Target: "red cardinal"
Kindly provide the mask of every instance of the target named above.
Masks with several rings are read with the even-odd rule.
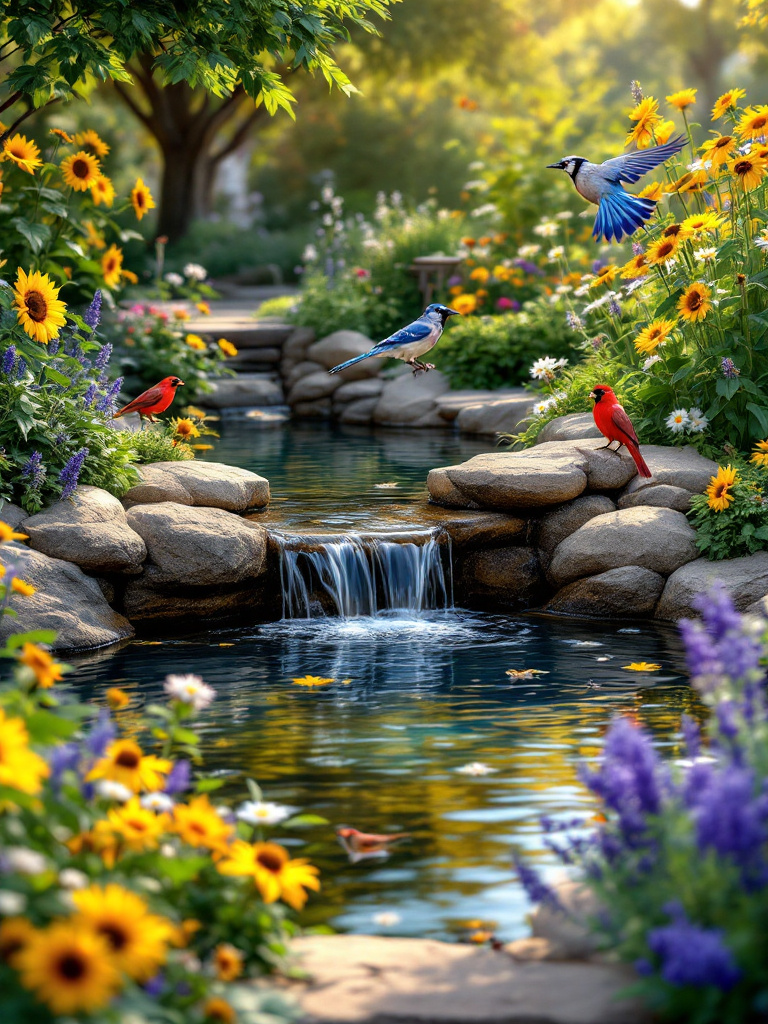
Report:
[[[593,416],[599,430],[608,440],[608,450],[619,452],[609,447],[615,441],[627,448],[634,461],[640,476],[650,478],[652,474],[640,452],[638,439],[632,423],[610,386],[601,384],[594,387],[589,396],[594,402]]]
[[[138,412],[141,418],[147,417],[150,422],[154,422],[153,414],[164,412],[172,403],[178,386],[184,385],[183,381],[173,375],[165,378],[157,384],[141,394],[117,412],[115,418],[120,417],[127,413]]]
[[[335,831],[340,841],[348,853],[369,854],[386,851],[388,847],[398,841],[409,837],[409,833],[379,834],[369,834],[347,826],[337,826]]]

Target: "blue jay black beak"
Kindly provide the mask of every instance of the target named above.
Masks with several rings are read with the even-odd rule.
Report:
[[[458,315],[464,315],[459,312],[459,311],[449,308],[446,309],[446,314],[447,316]]]
[[[546,165],[547,169],[563,169],[564,166],[563,161],[559,161],[559,162],[548,165]]]

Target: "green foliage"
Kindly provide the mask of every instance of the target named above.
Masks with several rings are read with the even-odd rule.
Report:
[[[272,318],[283,321],[287,318],[296,305],[297,301],[295,295],[285,295],[266,300],[258,308],[256,316],[259,320]]]
[[[305,242],[306,230],[303,226],[287,231],[275,231],[265,232],[239,226],[224,219],[219,221],[200,220],[194,223],[188,233],[168,250],[168,269],[179,272],[189,260],[202,263],[213,278],[236,277],[249,284],[274,283],[295,278],[294,268],[301,262],[301,255]]]
[[[159,430],[153,428],[143,429],[130,434],[130,447],[138,464],[146,464],[165,461],[184,461],[194,458],[194,452],[185,444],[180,444],[174,440],[172,429],[163,427]]]
[[[530,382],[529,367],[534,358],[547,355],[555,357],[567,356],[571,352],[570,345],[573,335],[567,328],[562,317],[554,313],[549,302],[539,300],[525,304],[521,312],[495,316],[470,317],[453,321],[445,332],[436,351],[440,369],[447,374],[453,388],[469,388],[492,389]]]
[[[696,543],[699,550],[711,560],[740,557],[768,549],[768,501],[765,496],[765,488],[768,481],[765,468],[759,468],[739,461],[735,466],[737,470],[735,481],[731,486],[724,485],[726,507],[719,510],[713,504],[713,499],[707,494],[693,495],[689,517],[696,531]]]

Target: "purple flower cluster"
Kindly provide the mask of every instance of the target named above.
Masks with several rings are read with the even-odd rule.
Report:
[[[26,362],[23,357],[19,357],[16,366],[16,376],[18,380],[22,380],[26,376],[28,368]]]
[[[59,481],[63,486],[62,499],[69,498],[75,490],[85,459],[89,453],[89,447],[83,447],[69,459],[59,474]]]
[[[97,391],[97,387],[95,383],[91,383],[84,394],[82,400],[84,408],[90,408],[96,396]]]
[[[110,386],[103,396],[99,400],[96,405],[97,411],[111,416],[115,410],[118,396],[123,385],[124,377],[118,377]]]
[[[100,322],[102,297],[102,290],[96,290],[92,301],[82,318],[93,332]]]
[[[617,318],[621,316],[621,305],[615,297],[612,297],[608,304],[608,311],[610,315],[617,317]]]
[[[112,355],[113,347],[111,343],[106,343],[99,352],[94,361],[94,367],[100,372],[104,371]]]
[[[30,487],[37,490],[41,487],[46,475],[46,469],[42,462],[42,457],[41,452],[34,450],[27,461],[22,468],[21,473],[22,478],[26,481]]]
[[[671,924],[653,929],[648,934],[647,939],[650,950],[660,959],[661,977],[671,985],[702,987],[713,986],[723,991],[728,991],[740,980],[741,972],[732,953],[724,944],[722,931],[715,929],[705,929],[688,921],[681,907],[669,908],[673,920]]]
[[[566,313],[566,323],[569,328],[575,331],[582,330],[583,328],[583,321],[573,311],[569,310]]]
[[[736,611],[730,596],[721,583],[716,582],[707,594],[698,595],[693,604],[702,613],[702,622],[684,619],[680,623],[680,630],[685,644],[688,667],[694,684],[705,694],[711,691],[721,680],[728,678],[739,681],[755,681],[763,678],[764,673],[760,666],[762,647],[758,639],[749,633],[741,617]]]
[[[544,271],[534,263],[522,258],[517,258],[513,260],[513,265],[528,274],[534,276],[544,276]]]
[[[561,909],[561,905],[554,891],[541,880],[537,871],[525,863],[518,853],[513,853],[513,861],[520,883],[532,903],[544,903],[556,909]]]
[[[732,379],[739,376],[740,372],[733,361],[730,357],[723,357],[721,360],[721,371],[724,377]]]
[[[12,344],[4,351],[2,362],[2,371],[4,375],[11,376],[14,372],[16,364],[16,347]]]

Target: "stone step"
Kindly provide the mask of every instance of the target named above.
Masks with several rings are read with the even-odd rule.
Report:
[[[192,332],[210,335],[216,339],[223,338],[231,342],[238,350],[251,349],[269,349],[280,348],[295,329],[294,325],[274,323],[259,323],[251,319],[244,322],[229,318],[207,317],[188,321],[189,328]]]
[[[285,401],[281,384],[274,374],[252,373],[241,373],[234,377],[219,378],[211,381],[215,391],[200,397],[200,404],[205,407],[219,410],[235,407],[259,407],[283,405]]]

